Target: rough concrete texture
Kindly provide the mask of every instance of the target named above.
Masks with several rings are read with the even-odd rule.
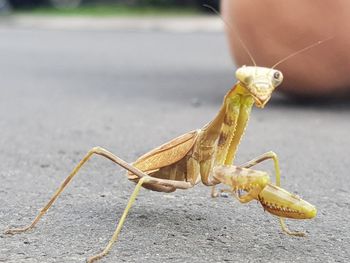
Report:
[[[234,69],[230,60],[223,33],[185,33],[76,30],[76,31],[9,28],[5,26],[0,30],[0,146],[0,229],[28,224],[83,155],[93,146],[100,145],[131,162],[141,154],[162,143],[187,131],[201,127],[215,115],[224,94],[234,83]],[[242,205],[232,198],[210,199],[208,188],[200,185],[191,190],[165,194],[142,190],[112,251],[102,262],[313,262],[348,262],[350,255],[350,206],[349,153],[350,107],[348,103],[322,104],[296,104],[275,94],[273,99],[264,110],[254,109],[245,137],[240,147],[236,162],[241,163],[272,149],[280,156],[283,186],[317,206],[319,211],[316,219],[308,221],[288,221],[290,229],[307,230],[307,238],[290,237],[281,233],[277,219],[265,212],[257,202]],[[106,159],[95,157],[86,165],[33,232],[12,236],[0,235],[0,262],[84,262],[85,258],[100,251],[107,243],[134,187],[124,176],[124,171]],[[273,174],[271,162],[258,167]]]

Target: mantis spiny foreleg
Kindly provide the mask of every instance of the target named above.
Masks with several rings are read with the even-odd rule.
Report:
[[[279,186],[280,186],[280,177],[281,173],[280,170],[279,161],[276,153],[269,151],[241,165],[239,165],[239,167],[244,168],[250,168],[260,163],[269,159],[272,159],[274,163],[275,175],[276,179],[276,185]],[[215,189],[215,186],[213,186],[211,191],[211,195],[212,197],[216,197],[219,195],[218,194]],[[222,192],[232,192],[232,190],[230,189],[223,189],[219,191]]]
[[[269,151],[247,162],[240,166],[240,167],[249,168],[269,159],[272,159],[274,163],[275,174],[276,178],[276,185],[280,187],[281,185],[281,180],[280,178],[281,174],[280,170],[279,161],[276,153]],[[285,219],[279,216],[279,220],[282,230],[286,233],[290,235],[299,236],[304,236],[305,234],[306,233],[295,231],[293,231],[289,230],[289,229],[285,223]]]
[[[280,174],[281,176],[278,158],[276,153],[275,153],[271,151],[263,154],[239,166],[240,167],[245,168],[249,168],[269,159],[272,159],[274,163],[275,174],[276,178],[276,184],[279,188],[280,184]],[[289,229],[285,223],[285,219],[283,217],[279,217],[279,220],[282,231],[290,235],[299,236],[303,236],[306,234],[305,233],[297,231],[293,231],[289,230]],[[251,199],[243,198],[242,200],[242,197],[236,194],[236,192],[231,189],[224,189],[219,192],[227,192],[233,194],[239,201],[243,203],[243,200],[248,203]]]
[[[230,166],[224,165],[213,167],[213,171],[212,175],[214,179],[222,183],[231,187],[229,192],[235,195],[240,202],[245,203],[258,198],[258,195],[261,191],[267,184],[269,181],[269,176],[266,172],[249,169],[231,165]],[[248,192],[243,195],[236,195],[235,193],[241,190]]]

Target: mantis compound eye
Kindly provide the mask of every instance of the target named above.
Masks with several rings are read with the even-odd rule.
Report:
[[[277,70],[273,72],[272,81],[273,86],[275,87],[279,86],[282,82],[283,80],[283,76],[281,72]]]
[[[273,75],[274,79],[279,80],[281,76],[280,72],[276,71]]]

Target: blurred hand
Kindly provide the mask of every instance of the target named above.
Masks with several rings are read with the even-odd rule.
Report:
[[[339,96],[346,93],[350,94],[350,1],[344,0],[303,1],[287,0],[221,0],[221,6],[223,17],[237,32],[227,29],[227,31],[231,52],[237,65],[252,65],[251,60],[239,42],[237,35],[238,34],[252,54],[258,66],[265,66],[269,67],[292,53],[320,40],[335,37],[318,46],[295,56],[276,67],[284,73],[284,83],[279,89],[287,93],[299,96],[321,97],[326,96]]]

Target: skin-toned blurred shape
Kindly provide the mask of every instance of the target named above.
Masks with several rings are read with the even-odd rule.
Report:
[[[276,67],[284,73],[285,81],[278,89],[286,93],[297,96],[312,97],[339,96],[350,93],[350,1],[344,0],[299,1],[287,0],[281,1],[277,0],[221,0],[221,11],[224,18],[236,31],[227,29],[228,36],[231,52],[237,65],[251,65],[250,59],[239,42],[238,35],[243,39],[258,65],[270,67],[274,64],[292,53],[318,41],[333,37],[332,39],[307,51],[292,57]]]

